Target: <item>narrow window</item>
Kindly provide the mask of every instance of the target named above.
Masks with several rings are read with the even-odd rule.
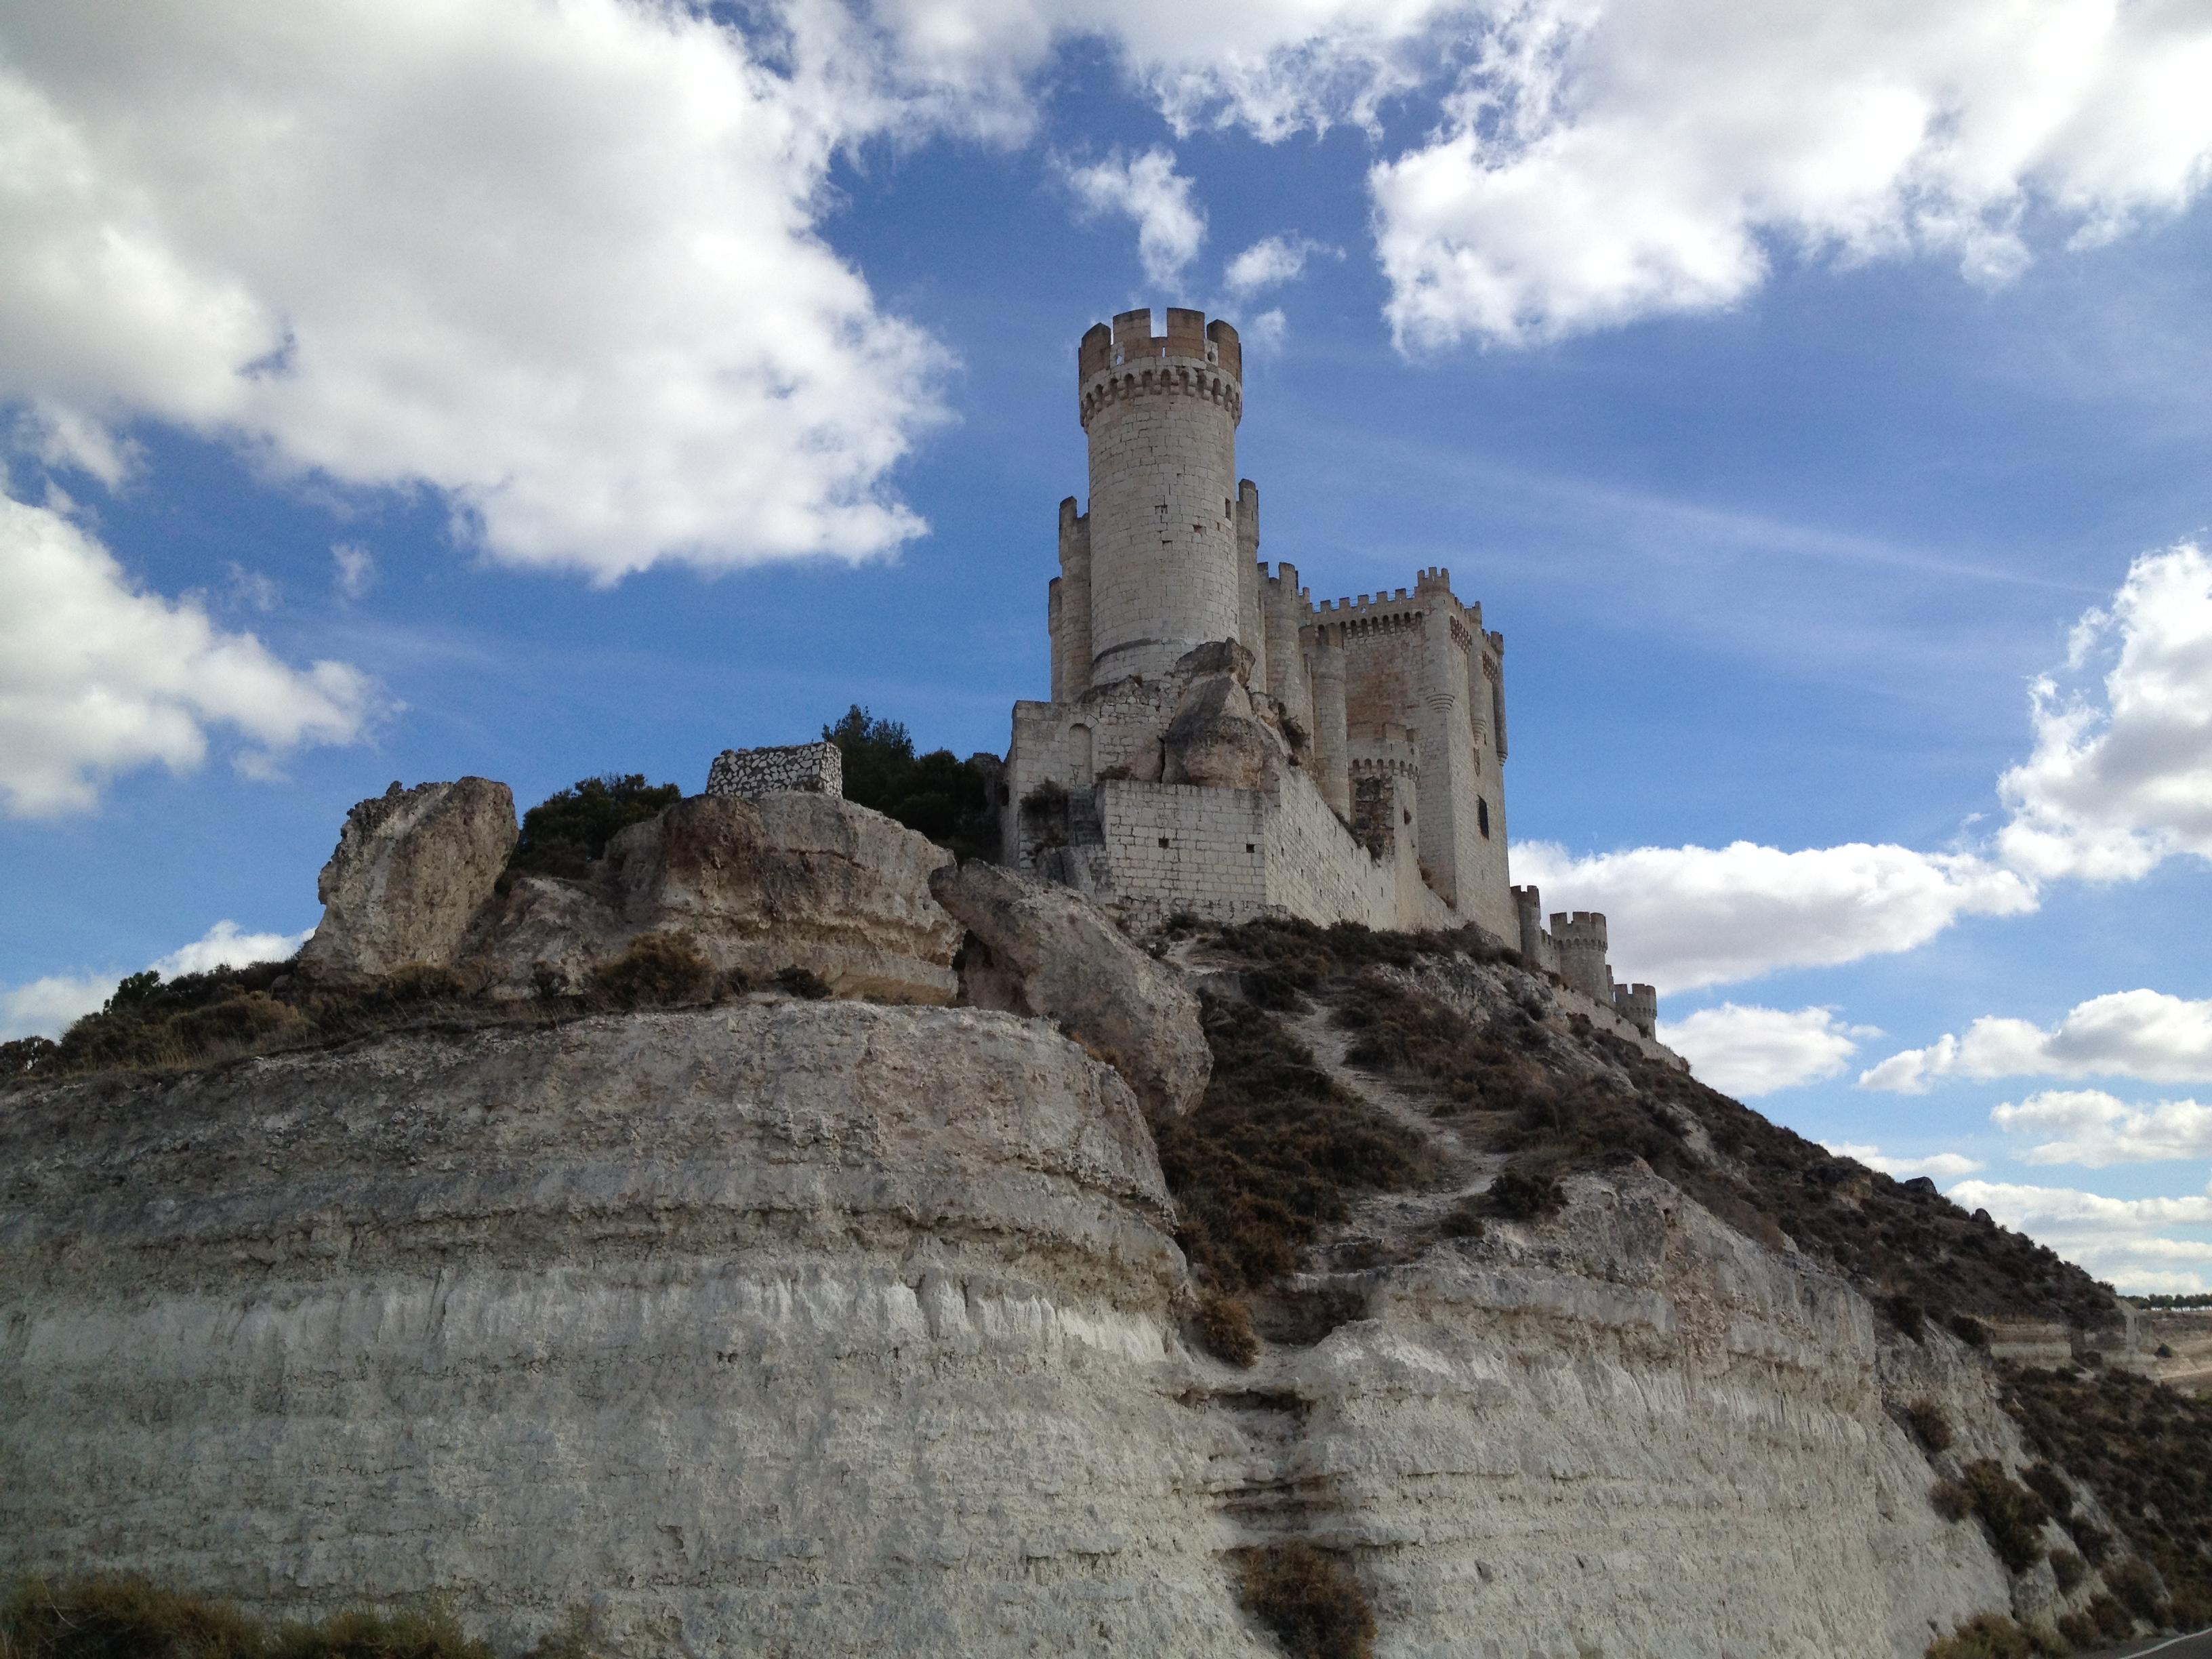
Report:
[[[1480,834],[1484,838],[1489,838],[1491,835],[1490,817],[1486,799],[1478,798],[1478,823]]]

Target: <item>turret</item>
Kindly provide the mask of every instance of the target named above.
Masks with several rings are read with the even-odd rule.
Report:
[[[1613,986],[1607,960],[1607,933],[1606,916],[1601,912],[1553,913],[1550,927],[1559,963],[1559,972],[1569,986],[1606,1008],[1613,1006]]]
[[[1086,331],[1079,349],[1079,415],[1088,437],[1091,668],[1086,684],[1097,685],[1129,675],[1160,675],[1197,644],[1243,636],[1248,587],[1257,597],[1251,562],[1239,542],[1256,543],[1256,496],[1249,536],[1240,534],[1234,431],[1241,416],[1241,346],[1234,327],[1191,309],[1170,308],[1164,337],[1153,337],[1149,308],[1127,312]]]

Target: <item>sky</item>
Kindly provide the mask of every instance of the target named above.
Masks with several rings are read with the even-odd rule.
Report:
[[[507,781],[521,805],[609,769],[697,787],[721,748],[805,740],[854,702],[959,753],[1005,749],[1012,700],[1045,695],[1057,502],[1085,489],[1073,352],[1085,328],[1131,306],[1194,305],[1237,323],[1248,346],[1239,466],[1261,490],[1264,557],[1294,562],[1317,599],[1402,586],[1435,563],[1506,638],[1510,858],[1553,908],[1606,911],[1616,975],[1658,985],[1662,1031],[1707,1079],[1802,1133],[2024,1229],[2128,1291],[2212,1286],[2212,0],[1866,0],[1819,8],[1777,0],[795,0],[732,9],[626,0],[10,0],[0,35],[0,1037],[60,1030],[124,975],[288,954],[319,917],[314,881],[349,805],[386,787],[475,774]]]

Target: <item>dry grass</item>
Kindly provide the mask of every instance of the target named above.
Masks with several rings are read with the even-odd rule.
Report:
[[[1252,1552],[1243,1559],[1239,1589],[1244,1605],[1276,1638],[1290,1659],[1372,1659],[1376,1623],[1366,1594],[1356,1576],[1336,1556],[1298,1541]]]
[[[1163,1170],[1182,1218],[1177,1237],[1197,1270],[1217,1289],[1231,1293],[1267,1285],[1297,1265],[1300,1254],[1326,1226],[1346,1219],[1353,1195],[1416,1186],[1429,1171],[1429,1155],[1423,1140],[1334,1083],[1276,1017],[1244,1003],[1210,994],[1203,999],[1203,1024],[1215,1060],[1211,1082],[1197,1106],[1188,1115],[1152,1120]]]
[[[441,1613],[383,1614],[359,1610],[342,1612],[319,1622],[268,1625],[226,1603],[178,1594],[137,1578],[100,1577],[57,1587],[37,1582],[21,1583],[0,1607],[0,1659],[498,1659],[494,1648],[465,1634],[450,1616]],[[527,1659],[585,1659],[589,1645],[584,1624],[574,1620],[567,1631],[528,1650]]]
[[[1243,1368],[1249,1368],[1256,1362],[1261,1347],[1248,1304],[1241,1298],[1209,1289],[1201,1292],[1192,1329],[1201,1346],[1224,1362]]]

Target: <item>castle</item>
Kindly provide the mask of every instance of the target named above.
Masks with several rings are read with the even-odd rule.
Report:
[[[1232,325],[1170,307],[1160,337],[1146,307],[1090,328],[1078,346],[1079,415],[1088,438],[1090,503],[1060,503],[1058,576],[1048,584],[1051,700],[1016,703],[1001,791],[1003,858],[1017,868],[1081,889],[1137,923],[1182,913],[1231,921],[1270,910],[1394,930],[1479,926],[1648,1036],[1656,1015],[1653,988],[1612,983],[1602,915],[1556,915],[1543,927],[1537,890],[1510,884],[1503,769],[1507,753],[1502,634],[1485,629],[1480,605],[1461,602],[1443,568],[1420,571],[1412,588],[1314,604],[1293,565],[1261,561],[1258,489],[1236,475],[1235,434],[1243,410],[1241,343]]]

